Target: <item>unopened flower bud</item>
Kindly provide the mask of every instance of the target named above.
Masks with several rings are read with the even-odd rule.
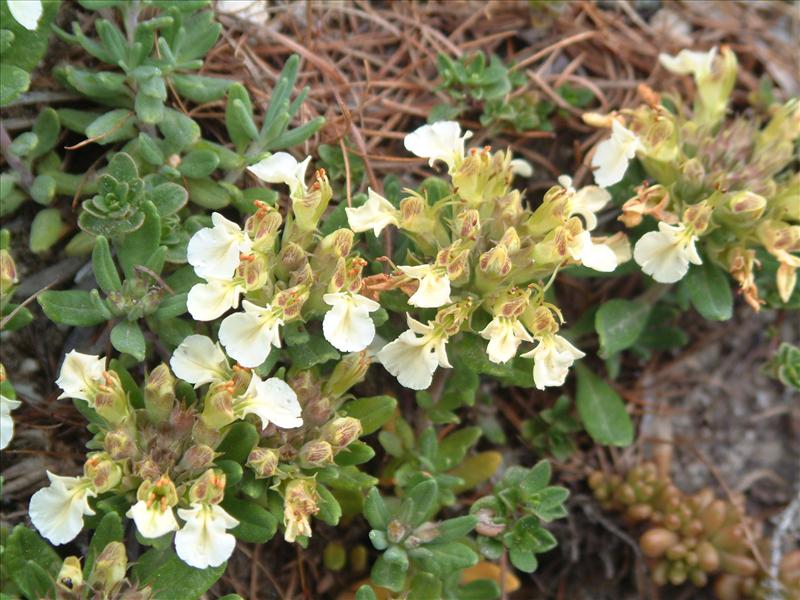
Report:
[[[66,598],[77,598],[82,597],[80,593],[83,583],[83,577],[80,559],[75,556],[68,556],[63,562],[56,580],[57,586]]]
[[[325,169],[318,169],[315,174],[315,180],[303,196],[292,195],[292,210],[295,217],[295,221],[299,229],[304,232],[310,232],[316,229],[319,220],[326,209],[333,194]]]
[[[324,394],[338,398],[345,394],[349,389],[363,380],[370,365],[371,361],[368,352],[365,350],[360,352],[347,354],[336,364],[333,371],[327,379],[324,385]]]
[[[307,259],[305,250],[298,244],[294,242],[288,242],[282,247],[278,257],[279,263],[286,273],[293,271],[299,268]]]
[[[425,238],[427,238],[433,234],[436,228],[436,223],[433,212],[426,199],[418,194],[413,194],[403,199],[399,205],[400,215],[399,224],[400,228],[416,234]]]
[[[104,493],[116,487],[122,479],[122,470],[111,458],[108,454],[102,452],[94,454],[89,457],[84,465],[84,473],[87,478],[91,480],[94,490],[99,494]]]
[[[332,420],[323,427],[322,432],[323,437],[333,445],[338,450],[342,449],[359,438],[363,431],[360,420],[352,417],[341,417]]]
[[[270,273],[268,261],[266,255],[259,253],[253,253],[240,256],[240,263],[237,269],[237,274],[243,281],[247,291],[261,290],[269,278]]]
[[[499,245],[482,254],[479,258],[479,269],[484,273],[499,278],[503,278],[511,271],[512,263],[505,247]]]
[[[111,595],[117,586],[124,580],[127,570],[128,561],[124,545],[120,542],[114,541],[107,544],[103,550],[96,558],[93,566],[89,581],[90,586],[94,589],[100,591],[104,597]]]
[[[559,325],[551,309],[546,306],[539,306],[523,316],[524,323],[534,337],[542,337],[556,333],[559,329]]]
[[[477,511],[474,516],[479,520],[476,526],[476,532],[487,537],[496,537],[505,531],[505,524],[501,523],[496,523],[494,519],[495,513],[491,510],[487,508],[482,508]]]
[[[185,451],[178,465],[179,469],[190,471],[196,471],[206,469],[212,465],[216,454],[212,448],[204,444],[195,444]]]
[[[0,249],[0,295],[5,295],[9,293],[11,289],[18,281],[16,266],[14,261],[7,249]]]
[[[313,425],[319,425],[328,421],[334,412],[330,398],[326,396],[317,396],[304,405],[303,412],[304,422]]]
[[[210,504],[218,504],[224,497],[224,493],[226,482],[225,473],[220,470],[209,469],[199,478],[193,483],[189,490],[189,498],[191,503]]]
[[[700,235],[706,231],[710,222],[711,217],[713,210],[711,206],[705,202],[701,202],[691,206],[684,211],[683,218],[683,222],[688,226],[692,227],[695,234]]]
[[[196,419],[192,427],[191,437],[196,443],[206,445],[212,448],[216,448],[219,444],[223,436],[219,429],[209,427],[202,419]]]
[[[434,541],[440,534],[440,528],[438,523],[432,522],[425,522],[414,530],[405,543],[410,547],[414,547],[422,544],[426,544]]]
[[[256,204],[257,208],[256,212],[246,220],[244,228],[249,237],[252,241],[252,248],[260,252],[268,252],[272,250],[274,245],[275,240],[282,224],[282,217],[279,211],[257,200]]]
[[[699,191],[702,187],[704,183],[706,172],[702,162],[699,158],[694,157],[685,161],[681,166],[682,183],[693,190]]]
[[[763,215],[767,205],[767,201],[763,196],[746,191],[741,191],[730,194],[726,202],[728,213],[737,223],[749,225],[755,224]]]
[[[148,456],[134,464],[134,474],[141,479],[154,481],[158,479],[162,474],[161,468],[152,458]]]
[[[112,459],[117,461],[135,457],[138,450],[134,439],[131,433],[125,427],[120,427],[105,434],[104,443],[104,449]]]
[[[302,308],[309,296],[308,286],[300,285],[279,292],[273,297],[272,306],[279,308],[283,311],[283,318],[287,321],[298,316]]]
[[[515,228],[509,226],[498,243],[499,245],[503,245],[507,250],[509,254],[513,254],[519,251],[521,244],[520,238]]]
[[[324,440],[312,440],[303,445],[299,452],[299,457],[300,463],[303,468],[315,468],[324,466],[332,463],[334,454],[331,444]]]
[[[392,519],[387,526],[387,536],[390,542],[395,543],[400,543],[405,538],[407,531],[406,525],[397,519]]]
[[[338,258],[343,257],[347,257],[350,253],[352,249],[355,234],[351,229],[343,228],[335,231],[322,238],[319,242],[315,254],[319,253],[325,255],[332,255]]]
[[[457,216],[455,229],[459,238],[467,240],[475,240],[480,230],[480,216],[478,211],[474,209],[468,209],[460,212]]]
[[[211,385],[205,397],[202,418],[205,425],[213,429],[219,430],[235,420],[233,408],[233,385],[230,381]]]
[[[260,447],[256,447],[249,454],[247,460],[247,466],[254,471],[256,479],[268,478],[273,476],[277,473],[279,462],[279,453],[273,449]]]
[[[127,396],[118,374],[114,371],[103,371],[103,377],[106,383],[98,385],[98,392],[95,397],[94,404],[94,408],[97,413],[107,421],[113,425],[119,424],[129,415],[130,409]]]
[[[162,363],[147,375],[144,387],[144,399],[146,412],[151,423],[157,424],[165,422],[168,418],[172,410],[176,400],[175,393],[175,380],[166,364]]]

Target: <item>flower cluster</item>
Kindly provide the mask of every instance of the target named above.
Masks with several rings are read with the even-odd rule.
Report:
[[[292,541],[299,535],[311,535],[308,518],[316,512],[315,482],[299,468],[332,464],[334,455],[356,440],[361,432],[360,422],[308,404],[305,409],[310,416],[304,420],[298,394],[280,377],[263,378],[242,366],[231,367],[221,348],[207,337],[196,335],[187,337],[171,356],[170,367],[162,363],[148,374],[142,390],[128,387],[117,370],[107,369],[104,358],[72,351],[66,356],[56,384],[62,389],[61,398],[74,398],[97,429],[81,477],[66,477],[47,472],[51,484],[32,496],[29,513],[33,523],[43,536],[55,544],[65,544],[82,531],[84,517],[96,514],[98,498],[114,495],[128,507],[124,514],[133,520],[141,537],[150,540],[173,534],[177,556],[196,569],[221,565],[231,556],[236,538],[228,531],[237,527],[240,521],[227,510],[232,487],[231,472],[240,480],[245,466],[251,471],[250,480],[265,480],[278,498],[284,498],[286,538]],[[232,464],[224,448],[239,443],[244,430],[231,427],[239,422],[253,433],[238,466]],[[315,424],[314,428],[301,428],[306,420]],[[348,387],[346,383],[336,388],[343,394]],[[206,392],[197,399],[197,389],[204,388]],[[292,463],[282,468],[280,461]]]
[[[446,344],[462,331],[476,331],[489,342],[486,349],[489,360],[502,365],[515,357],[523,343],[534,343],[534,347],[520,356],[534,359],[533,376],[537,388],[563,385],[570,365],[584,354],[558,334],[562,319],[559,309],[544,296],[560,267],[577,264],[608,273],[630,257],[626,239],[621,234],[605,240],[591,237],[597,222],[596,213],[610,201],[609,193],[595,185],[576,190],[566,175],[546,193],[543,202],[534,212],[524,205],[521,193],[510,185],[515,174],[530,174],[531,166],[513,158],[508,150],[492,153],[488,147],[464,150],[470,131],[463,134],[456,122],[439,122],[422,127],[405,137],[405,147],[415,155],[446,166],[452,184],[436,202],[408,189],[397,207],[371,189],[365,205],[345,209],[352,231],[380,233],[386,226],[395,226],[411,243],[405,263],[388,273],[371,276],[363,282],[368,295],[377,298],[388,291],[399,290],[408,298],[407,330],[377,351],[377,358],[404,386],[421,391],[429,387],[437,367],[450,368]],[[413,311],[418,309],[426,318],[412,318]]]
[[[756,269],[765,258],[776,263],[775,286],[781,301],[787,303],[796,285],[796,271],[800,263],[800,175],[790,167],[796,155],[794,149],[800,133],[800,104],[795,98],[782,106],[771,106],[768,122],[746,115],[726,118],[737,73],[737,60],[730,48],[714,49],[706,53],[683,50],[676,56],[660,55],[661,64],[672,73],[693,75],[697,90],[693,108],[687,108],[678,95],[664,94],[663,99],[647,87],[640,88],[645,104],[605,118],[586,114],[585,119],[595,125],[611,126],[611,136],[596,147],[592,160],[597,184],[606,187],[622,181],[630,160],[637,157],[654,184],[642,183],[636,195],[624,204],[620,220],[628,227],[638,226],[647,215],[657,221],[658,229],[644,234],[636,243],[633,256],[644,272],[660,283],[673,283],[685,277],[691,263],[698,265],[707,259],[727,270],[738,284],[745,299],[756,311],[763,302],[756,283]]]

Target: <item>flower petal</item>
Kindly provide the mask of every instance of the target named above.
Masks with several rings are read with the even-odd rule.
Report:
[[[190,335],[185,338],[174,352],[170,360],[170,366],[177,377],[198,387],[207,383],[226,380],[229,370],[227,360],[221,348],[208,337],[201,335]]]

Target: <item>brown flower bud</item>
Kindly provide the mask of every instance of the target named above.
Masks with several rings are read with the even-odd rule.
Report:
[[[226,482],[226,478],[225,473],[217,469],[209,469],[202,474],[192,485],[189,490],[189,498],[191,503],[212,504],[218,504],[224,497],[224,493]]]
[[[193,471],[206,469],[213,464],[215,456],[214,450],[210,447],[204,444],[195,444],[185,451],[178,465],[180,469],[188,471]]]
[[[323,427],[322,432],[323,438],[338,450],[344,448],[357,439],[362,434],[363,430],[360,420],[352,417],[342,417],[332,420]]]
[[[144,387],[144,399],[146,412],[151,423],[158,424],[164,422],[168,419],[176,400],[175,393],[175,379],[166,364],[162,363],[147,375]]]
[[[305,468],[317,468],[333,463],[333,458],[334,454],[333,449],[330,443],[324,440],[312,440],[303,445],[299,452],[299,458],[301,466]]]
[[[101,591],[105,597],[111,595],[117,587],[125,578],[128,563],[125,548],[121,542],[113,541],[106,545],[102,552],[96,557],[90,577],[89,583],[92,588]]]
[[[257,479],[273,477],[277,472],[279,463],[279,453],[273,449],[260,447],[256,447],[250,453],[247,460],[247,466],[253,470]]]
[[[138,450],[135,440],[129,431],[125,427],[107,432],[104,439],[104,449],[113,460],[122,460],[136,457]]]
[[[104,493],[113,489],[120,483],[122,476],[122,470],[111,458],[108,454],[102,452],[91,455],[84,464],[84,473],[87,478],[91,480],[94,490],[99,494]]]

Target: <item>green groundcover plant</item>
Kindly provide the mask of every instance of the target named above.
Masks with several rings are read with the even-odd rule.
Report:
[[[770,271],[776,294],[765,293],[769,304],[792,307],[800,225],[796,172],[797,102],[774,108],[766,125],[726,115],[736,70],[733,53],[685,54],[661,59],[670,70],[695,73],[698,91],[693,110],[668,93],[635,110],[587,118],[613,131],[594,151],[595,184],[579,188],[565,175],[540,198],[525,198],[514,178],[531,176],[531,166],[505,150],[469,147],[470,133],[453,120],[435,120],[404,136],[404,148],[439,170],[415,187],[403,187],[395,177],[339,203],[332,202],[344,159],[329,145],[300,161],[290,151],[319,131],[322,119],[294,125],[308,90],[293,95],[300,58],[289,58],[266,107],[255,106],[240,83],[197,73],[222,31],[206,0],[80,1],[94,28],[52,26],[59,4],[2,0],[2,104],[9,105],[26,89],[50,33],[86,52],[85,64],[58,64],[53,72],[60,85],[85,99],[80,108],[43,108],[31,129],[3,142],[8,170],[0,176],[3,217],[30,200],[43,206],[31,222],[30,250],[43,256],[70,233],[65,252],[88,258],[94,289],[47,290],[36,298],[47,318],[62,326],[95,328],[112,350],[108,357],[69,349],[54,384],[85,418],[91,438],[80,474],[46,473],[50,483],[29,500],[30,527],[21,524],[0,538],[2,598],[198,598],[221,577],[238,541],[262,544],[277,536],[305,548],[319,526],[336,527],[361,517],[372,549],[370,575],[355,597],[499,599],[502,579],[483,567],[502,562],[529,574],[558,542],[547,524],[567,516],[568,489],[553,484],[550,462],[501,465],[504,434],[495,420],[464,424],[465,408],[487,406],[503,387],[560,389],[576,371],[575,410],[568,394],[523,424],[523,438],[538,454],[564,460],[574,452],[582,429],[598,445],[627,446],[634,440],[634,425],[623,401],[604,377],[580,362],[597,339],[610,376],[618,375],[622,351],[640,356],[686,343],[686,334],[673,324],[690,303],[708,319],[730,318],[733,300],[724,272],[729,272],[753,307],[761,305],[754,266]],[[484,100],[484,124],[508,121],[521,130],[540,126],[550,112],[506,102],[520,78],[495,59],[456,62],[441,57],[443,85],[457,101]],[[562,272],[582,277],[626,276],[637,263],[658,282],[635,300],[613,299],[567,326],[554,288]],[[0,289],[4,331],[26,326],[33,314],[10,301],[19,279],[5,231],[0,239]],[[185,107],[224,100],[226,139],[211,141]],[[0,448],[13,444],[14,374],[0,370]],[[624,186],[638,194],[620,209],[636,243],[619,231],[602,231],[598,213],[614,214]],[[797,350],[786,345],[767,368],[793,385]],[[92,169],[72,174],[62,143],[74,154],[92,150]],[[85,555],[64,557],[53,548],[87,539]],[[342,569],[342,548],[328,545],[325,565]],[[17,44],[35,40],[36,53],[21,59]],[[414,400],[414,415],[398,407],[397,394]],[[69,205],[77,207],[77,232],[66,216]],[[639,162],[618,187],[632,158]],[[687,286],[668,288],[686,275]]]

